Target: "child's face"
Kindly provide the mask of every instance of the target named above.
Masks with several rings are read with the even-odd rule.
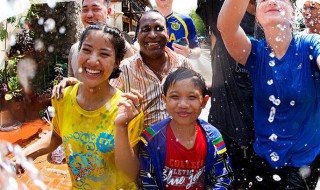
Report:
[[[283,24],[281,25],[287,24],[293,21],[294,17],[294,11],[292,3],[288,0],[257,0],[256,14],[258,21],[262,26],[264,28],[270,24],[274,26],[278,24]]]
[[[202,108],[204,108],[209,97],[206,95],[204,98],[200,88],[196,87],[190,78],[182,80],[178,81],[174,84],[169,87],[166,94],[163,98],[166,104],[166,108],[170,116],[172,116],[172,122],[181,126],[194,125],[195,121],[199,116],[201,112]]]
[[[78,57],[78,63],[80,70],[81,81],[90,87],[95,87],[101,83],[106,84],[104,82],[108,80],[115,66],[115,51],[113,45],[109,39],[111,36],[102,32],[103,31],[90,30],[88,35],[83,41]]]

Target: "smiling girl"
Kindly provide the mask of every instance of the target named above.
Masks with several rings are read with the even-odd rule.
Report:
[[[109,84],[109,79],[119,77],[119,64],[125,52],[125,42],[121,32],[117,29],[106,25],[98,24],[88,26],[81,36],[79,47],[78,65],[82,72],[80,73],[82,82],[67,88],[65,90],[63,99],[53,99],[52,103],[55,110],[55,115],[53,119],[53,125],[54,129],[52,133],[24,150],[24,154],[34,159],[38,154],[48,153],[62,143],[65,151],[73,188],[80,189],[136,189],[135,181],[138,173],[139,166],[138,159],[136,154],[137,150],[136,145],[143,127],[143,114],[140,110],[140,101],[142,97],[137,91],[133,90],[129,93],[123,93],[113,87]]]

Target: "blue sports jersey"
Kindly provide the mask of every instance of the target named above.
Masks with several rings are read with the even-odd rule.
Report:
[[[265,40],[258,41],[251,38],[252,49],[246,64],[254,89],[254,109],[255,139],[254,148],[257,154],[266,159],[273,168],[278,168],[284,166],[288,166],[299,167],[310,164],[320,152],[320,72],[315,59],[320,55],[320,36],[316,35],[298,35],[294,35],[286,54],[281,59],[277,59],[270,50]]]
[[[167,16],[166,18],[168,23],[169,35],[169,39],[167,45],[168,47],[172,49],[172,44],[174,41],[179,39],[185,37],[189,40],[189,46],[190,48],[199,47],[199,43],[197,37],[195,26],[192,20],[189,16],[177,13],[172,13]]]

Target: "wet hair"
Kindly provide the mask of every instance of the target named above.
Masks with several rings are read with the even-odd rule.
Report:
[[[112,44],[114,48],[115,52],[115,66],[109,78],[109,79],[116,78],[120,75],[120,71],[121,72],[119,68],[120,62],[123,58],[125,54],[126,50],[125,45],[125,39],[122,34],[120,30],[115,27],[110,26],[106,24],[100,23],[96,23],[88,26],[83,32],[80,37],[79,45],[78,49],[80,52],[83,42],[86,38],[91,32],[93,30],[97,31],[101,31],[105,34],[109,36],[110,41]]]
[[[162,87],[164,96],[166,96],[168,89],[178,81],[191,78],[193,83],[195,87],[200,89],[201,92],[203,97],[208,94],[207,88],[206,87],[205,80],[202,75],[191,69],[184,67],[178,67],[177,69],[173,71],[167,76],[165,81]]]
[[[110,5],[110,0],[103,0],[104,6],[105,4],[108,9]],[[84,1],[85,0],[82,0],[82,6]]]

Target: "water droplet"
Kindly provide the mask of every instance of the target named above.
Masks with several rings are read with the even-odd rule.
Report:
[[[269,100],[273,102],[275,100],[275,96],[274,95],[270,95],[269,98]]]
[[[51,18],[50,18],[46,20],[44,24],[44,30],[45,32],[49,32],[53,30],[55,27],[55,20],[54,20]]]
[[[299,64],[297,69],[300,70],[302,67],[302,63]]]
[[[15,35],[10,35],[10,37],[9,42],[10,46],[14,46],[16,44],[16,40]]]
[[[281,16],[285,16],[286,12],[284,10],[280,10],[280,14]]]
[[[275,174],[273,176],[274,181],[281,181],[281,177],[279,175]]]
[[[263,178],[259,177],[261,176],[256,176],[256,180],[259,182],[263,181]]]
[[[79,73],[82,73],[83,71],[84,70],[80,67],[78,70]]]
[[[279,160],[279,156],[278,155],[276,152],[273,152],[270,154],[271,160],[275,162]]]
[[[299,173],[302,178],[303,179],[304,179],[310,176],[311,172],[311,171],[310,167],[306,166],[299,168]]]
[[[150,173],[147,173],[147,177],[150,178],[152,177]]]
[[[295,105],[295,101],[293,99],[291,102],[290,100],[290,105],[293,106]]]
[[[40,17],[38,20],[38,24],[41,25],[43,25],[44,21],[44,18]]]
[[[310,46],[311,51],[313,48],[314,50],[313,46]]]
[[[273,52],[272,52],[268,55],[272,58],[276,57],[275,56],[275,53]]]
[[[56,5],[56,0],[47,0],[47,4],[52,10]]]
[[[270,112],[268,120],[271,124],[274,120],[275,114],[276,113],[276,109],[277,108],[273,107],[270,109]]]
[[[309,55],[309,59],[312,60],[313,60],[313,56],[311,55]]]
[[[303,145],[306,147],[309,145],[307,144]]]
[[[272,134],[269,138],[271,141],[276,142],[277,140],[277,135],[276,134]]]
[[[40,40],[35,40],[34,47],[36,51],[42,51],[44,48],[44,43]]]
[[[60,34],[64,34],[66,30],[67,29],[63,26],[59,28],[59,32]]]
[[[50,45],[48,48],[48,50],[50,53],[54,51],[54,47]]]
[[[280,99],[275,99],[273,103],[277,106],[279,106],[281,102]]]
[[[276,42],[280,42],[282,40],[280,36],[278,36],[275,38]]]
[[[91,88],[89,91],[92,93],[95,91]]]
[[[272,60],[269,62],[269,66],[274,67],[275,66],[275,62],[276,61]]]
[[[36,61],[30,58],[25,58],[21,60],[20,60],[17,66],[17,69],[19,80],[23,88],[27,93],[31,92],[31,82],[30,82],[34,77],[36,73],[37,66]]]
[[[269,85],[272,85],[273,84],[273,80],[271,79],[267,81],[268,86]]]

